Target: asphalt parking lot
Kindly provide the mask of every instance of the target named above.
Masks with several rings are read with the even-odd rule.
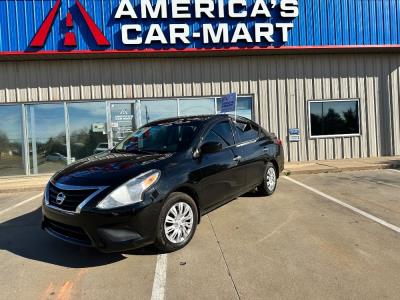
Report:
[[[276,193],[268,198],[245,195],[203,217],[193,240],[184,250],[169,254],[159,254],[152,247],[120,254],[101,254],[94,250],[76,247],[50,237],[40,229],[40,208],[41,197],[35,192],[0,194],[0,299],[378,299],[398,299],[400,288],[400,172],[393,170],[378,170],[329,174],[299,175],[281,178]]]

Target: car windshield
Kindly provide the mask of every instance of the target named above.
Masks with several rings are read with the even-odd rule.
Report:
[[[118,152],[147,153],[169,153],[185,151],[190,145],[199,128],[199,122],[191,121],[185,121],[181,120],[176,122],[162,123],[143,127],[130,134],[128,137],[115,147],[114,151]]]

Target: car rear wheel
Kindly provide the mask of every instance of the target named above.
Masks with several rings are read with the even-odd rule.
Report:
[[[261,185],[257,187],[257,191],[258,191],[260,195],[266,196],[270,196],[271,195],[275,192],[277,184],[277,180],[278,176],[277,177],[277,172],[274,166],[271,162],[267,162],[266,169],[264,174],[263,181]]]
[[[155,244],[158,249],[165,252],[172,252],[180,249],[186,246],[192,238],[196,229],[198,221],[198,212],[196,204],[192,198],[186,194],[178,192],[175,192],[170,195],[165,202],[160,214],[158,223],[156,240]]]

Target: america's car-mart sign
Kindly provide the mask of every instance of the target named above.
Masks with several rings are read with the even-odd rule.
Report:
[[[37,51],[46,48],[51,34],[57,27],[65,27],[60,32],[62,41],[56,50],[70,50],[82,48],[81,42],[89,44],[89,50],[104,51],[111,50],[138,50],[157,49],[161,50],[176,49],[217,48],[267,46],[277,43],[281,45],[288,41],[289,32],[293,27],[293,20],[299,16],[298,0],[292,0],[142,0],[138,1],[130,0],[121,0],[107,10],[103,7],[98,10],[82,1],[78,0],[71,6],[68,1],[56,0],[30,41],[28,50]],[[97,22],[99,12],[105,13],[101,23]],[[103,3],[95,0],[96,5]],[[60,25],[56,25],[57,19]]]
[[[118,20],[125,18],[129,18],[128,24],[123,24],[121,28],[122,36],[122,43],[126,45],[150,45],[154,43],[160,43],[164,45],[175,45],[179,43],[189,45],[198,38],[204,45],[222,44],[255,43],[265,42],[274,43],[277,30],[283,43],[287,42],[289,30],[293,28],[292,19],[297,17],[299,13],[297,0],[281,0],[279,4],[275,1],[256,0],[249,6],[246,0],[230,0],[226,2],[222,0],[215,1],[211,0],[171,0],[168,4],[166,0],[159,0],[153,3],[149,0],[142,0],[136,9],[129,0],[122,0],[114,17]],[[189,20],[203,20],[198,28],[194,30],[190,27]],[[271,20],[274,12],[283,20],[274,24]],[[146,29],[141,23],[145,20],[150,20],[154,22]],[[165,28],[156,20],[172,20]],[[242,20],[254,22],[251,26]]]

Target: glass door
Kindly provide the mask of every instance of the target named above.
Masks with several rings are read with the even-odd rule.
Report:
[[[29,161],[31,174],[48,173],[52,173],[66,166],[68,162],[68,158],[66,136],[66,132],[65,111],[63,103],[58,103],[54,104],[42,104],[26,105],[27,122],[28,132]]]
[[[124,139],[128,135],[138,128],[140,125],[138,121],[139,120],[138,116],[140,115],[140,107],[137,101],[124,101],[122,102],[108,102],[107,112],[108,126],[109,143],[109,147],[113,147]]]
[[[24,142],[23,136],[22,115],[22,109],[21,105],[2,105],[0,108],[0,176],[20,175],[25,174],[24,162],[25,162],[23,142]]]
[[[77,102],[75,103],[67,103],[69,131],[68,129],[71,152],[71,162],[87,157],[91,155],[100,153],[108,149],[108,143],[106,119],[106,102]]]

